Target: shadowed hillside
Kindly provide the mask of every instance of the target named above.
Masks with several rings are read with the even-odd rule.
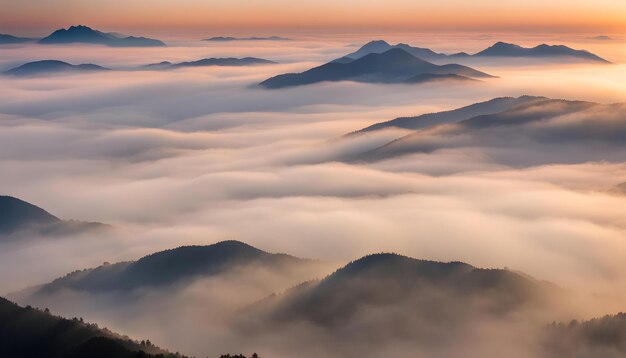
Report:
[[[331,326],[349,324],[368,312],[379,310],[404,311],[408,317],[452,323],[479,312],[497,315],[506,314],[527,305],[541,305],[547,302],[553,287],[506,270],[488,269],[479,269],[461,262],[442,263],[415,259],[394,254],[373,254],[354,261],[318,282],[309,282],[288,290],[285,294],[268,299],[260,303],[257,308],[266,313],[269,320],[275,322],[290,322],[304,320],[322,326]],[[381,317],[381,321],[387,321],[386,317]]]
[[[588,161],[621,161],[626,154],[626,147],[621,139],[626,135],[625,104],[602,104],[580,101],[559,100],[537,97],[520,97],[519,104],[499,112],[480,115],[461,120],[451,112],[452,123],[445,123],[424,128],[417,127],[415,132],[396,139],[384,145],[357,156],[357,160],[373,161],[387,159],[414,153],[431,153],[439,150],[458,148],[473,148],[493,152],[493,159],[504,164],[517,165],[533,165],[551,163],[578,163]],[[398,122],[376,125],[371,129],[400,124],[410,126],[419,122],[419,116],[414,119],[399,119]],[[428,115],[429,122],[436,124],[438,114]],[[611,151],[603,150],[610,145]],[[465,107],[456,111],[463,112]]]
[[[169,358],[184,357],[176,354],[172,354],[155,346],[148,341],[137,342],[109,331],[94,324],[85,323],[80,319],[69,320],[51,315],[47,312],[28,307],[23,308],[3,298],[0,298],[0,356],[15,358],[102,358],[165,357]]]
[[[66,73],[93,72],[96,71],[105,71],[110,69],[94,64],[85,64],[75,65],[56,60],[41,60],[43,61],[30,62],[4,72],[5,75],[16,76],[30,76],[47,74]]]
[[[398,128],[415,130],[441,124],[458,122],[476,116],[500,112],[518,105],[529,103],[542,99],[542,97],[522,96],[517,98],[511,97],[501,97],[478,103],[452,110],[434,113],[430,113],[412,117],[401,117],[389,121],[377,123],[355,132],[349,134],[351,135],[391,128]]]
[[[615,357],[622,357],[626,356],[626,313],[619,313],[615,315],[608,315],[603,317],[581,322],[574,320],[568,323],[553,323],[547,327],[545,339],[545,344],[549,353],[554,357],[603,357],[608,358]]]
[[[185,246],[155,253],[144,257],[136,261],[104,265],[96,268],[73,272],[48,284],[39,287],[35,294],[51,293],[61,289],[71,289],[79,291],[101,291],[130,290],[142,287],[155,287],[188,282],[198,278],[216,275],[242,267],[252,267],[257,266],[277,272],[299,268],[316,267],[320,263],[316,261],[297,258],[289,255],[268,253],[237,241],[224,241],[212,245],[204,246]]]
[[[61,219],[60,219],[41,208],[16,198],[9,196],[0,196],[0,233],[9,233],[24,227],[31,225],[43,225],[56,224],[61,222]]]
[[[31,230],[40,234],[45,234],[58,235],[74,233],[85,230],[106,229],[111,227],[105,224],[76,221],[64,221],[53,215],[41,208],[14,197],[8,196],[0,196],[0,235],[8,235],[22,231]]]

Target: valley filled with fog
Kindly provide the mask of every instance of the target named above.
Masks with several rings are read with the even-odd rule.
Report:
[[[391,356],[405,352],[444,357],[456,354],[522,357],[543,354],[538,332],[553,321],[585,320],[626,310],[626,217],[626,104],[625,38],[602,42],[583,36],[529,36],[454,34],[384,35],[390,43],[403,42],[447,53],[477,52],[501,40],[528,46],[559,42],[600,55],[612,64],[474,58],[460,63],[493,76],[470,81],[436,81],[417,84],[337,81],[275,89],[259,87],[261,82],[276,75],[302,71],[339,58],[382,36],[294,36],[284,41],[200,41],[194,38],[164,38],[168,47],[118,48],[93,45],[13,45],[0,47],[0,73],[30,61],[53,59],[75,64],[94,63],[112,70],[24,77],[2,76],[0,94],[0,182],[1,192],[38,206],[59,218],[97,224],[50,230],[24,230],[0,235],[0,295],[68,317],[80,316],[132,337],[147,337],[170,350],[198,356],[258,350],[269,356]],[[161,285],[96,288],[73,282],[39,292],[37,287],[77,270],[99,267],[105,275],[119,275],[128,267],[114,265],[180,246],[208,245],[233,239],[262,250],[308,259],[269,264],[251,253],[251,261],[215,275],[195,275]],[[467,270],[455,271],[453,281],[421,283],[412,289],[377,276],[363,295],[372,298],[339,322],[319,318],[345,311],[342,305],[353,298],[328,293],[363,289],[363,283],[338,269],[366,255],[384,252],[438,262],[459,262],[516,276],[511,286],[499,286],[501,277],[475,279],[490,292],[506,287],[511,297],[448,289],[447,284],[469,280]],[[418,130],[391,125],[356,134],[361,129],[401,117],[448,111],[497,98],[531,96],[529,100]],[[275,63],[249,66],[209,66],[155,70],[139,67],[148,64],[228,57],[266,59]],[[371,292],[392,294],[395,305],[373,304],[385,301]],[[324,297],[314,314],[301,307],[315,307],[310,297]],[[374,333],[362,330],[375,324],[385,328]],[[389,267],[412,265],[390,259]],[[414,313],[415,301],[424,305]]]

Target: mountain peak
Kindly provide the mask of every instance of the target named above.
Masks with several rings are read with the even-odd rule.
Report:
[[[272,89],[310,84],[327,81],[337,81],[350,80],[359,82],[380,83],[405,83],[409,79],[421,74],[438,75],[459,75],[467,77],[492,77],[486,74],[468,67],[455,64],[437,65],[419,58],[399,47],[393,47],[383,52],[372,52],[351,61],[333,61],[300,73],[292,73],[275,76],[260,83],[261,86]]]
[[[480,56],[509,57],[536,58],[563,57],[574,59],[606,63],[610,62],[600,57],[585,50],[578,50],[562,45],[555,45],[541,44],[532,48],[527,48],[514,44],[502,42],[498,42],[490,47],[474,55],[480,57]]]
[[[0,196],[0,233],[9,233],[29,225],[38,225],[55,223],[60,222],[60,219],[41,208],[20,199],[10,196]]]
[[[364,47],[367,46],[381,46],[381,45],[385,46],[390,46],[390,44],[384,40],[372,40],[364,45]]]
[[[119,37],[114,34],[107,33],[96,30],[84,25],[73,25],[66,29],[58,29],[48,36],[39,40],[39,44],[57,44],[80,43],[98,44],[119,47],[129,47],[133,46],[144,47],[165,46],[164,43],[158,40],[141,37],[127,36]]]
[[[57,60],[39,60],[41,61],[30,62],[4,72],[4,74],[14,76],[29,76],[43,74],[47,74],[69,72],[94,71],[104,71],[110,69],[93,64],[83,64],[75,65]]]
[[[87,30],[94,31],[93,29],[85,25],[80,25],[80,24],[78,25],[73,25],[68,28],[68,30]]]

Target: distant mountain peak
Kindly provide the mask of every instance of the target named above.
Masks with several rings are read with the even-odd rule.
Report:
[[[563,45],[552,45],[544,44],[531,48],[526,48],[516,44],[502,41],[498,41],[489,47],[473,55],[461,52],[450,54],[439,53],[427,48],[416,47],[403,43],[392,45],[383,40],[375,40],[367,43],[356,51],[346,55],[334,61],[340,63],[347,63],[371,53],[381,53],[393,48],[400,48],[414,56],[427,61],[438,63],[455,59],[462,60],[483,57],[508,57],[531,58],[556,58],[560,57],[572,60],[608,63],[606,60],[586,50],[576,50]]]
[[[28,76],[69,72],[101,71],[106,71],[111,69],[93,64],[83,64],[75,65],[65,62],[57,60],[41,60],[24,64],[12,69],[5,71],[4,74],[12,76]]]
[[[128,36],[124,37],[120,37],[115,34],[106,33],[96,30],[84,25],[73,25],[66,29],[59,29],[55,31],[48,36],[39,40],[39,44],[56,44],[83,43],[98,44],[116,47],[146,47],[165,46],[164,43],[158,40],[142,37]]]
[[[393,47],[381,53],[372,52],[351,61],[333,61],[300,73],[294,73],[278,75],[261,82],[260,86],[272,89],[310,84],[327,81],[342,81],[347,80],[370,83],[400,83],[423,82],[430,80],[436,80],[434,76],[427,78],[415,77],[418,75],[458,75],[468,77],[493,77],[487,74],[468,67],[456,64],[438,65],[431,63],[413,55],[404,49],[397,47]]]
[[[29,225],[38,225],[56,223],[61,221],[59,218],[51,214],[45,210],[39,207],[17,198],[4,195],[0,197],[0,233],[9,233]]]
[[[369,49],[373,47],[379,48],[380,47],[389,47],[390,49],[391,45],[389,43],[383,40],[374,40],[372,41],[371,41],[362,46],[363,49]]]
[[[484,50],[477,53],[472,56],[481,57],[510,57],[533,58],[559,57],[598,62],[608,63],[610,62],[586,50],[576,50],[564,45],[550,45],[544,43],[534,47],[530,48],[523,47],[515,44],[502,42],[500,41]]]
[[[70,220],[71,221],[65,221],[51,214],[47,211],[39,207],[15,197],[4,195],[0,197],[0,234],[9,235],[22,230],[32,229],[44,234],[70,233],[85,230],[109,228],[108,225]]]

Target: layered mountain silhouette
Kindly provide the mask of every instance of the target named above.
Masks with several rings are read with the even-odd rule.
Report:
[[[493,314],[504,314],[528,304],[541,305],[547,303],[554,286],[531,279],[507,270],[491,269],[480,269],[461,262],[442,263],[415,259],[395,254],[373,254],[352,262],[320,281],[308,282],[291,289],[281,295],[273,296],[257,304],[251,311],[259,310],[272,322],[308,321],[320,326],[330,327],[345,324],[367,311],[392,307],[405,313],[405,317],[419,316],[423,319],[454,320],[451,315],[462,317],[471,312],[464,311],[476,309]]]
[[[345,63],[337,62],[330,62],[301,73],[282,74],[261,82],[260,86],[271,89],[311,84],[326,81],[341,81],[346,80],[362,82],[397,83],[415,82],[416,76],[426,76],[425,79],[432,79],[432,75],[455,75],[460,77],[487,78],[492,76],[468,67],[456,64],[438,65],[428,62],[416,57],[401,49],[392,49],[382,53],[372,53],[353,61]]]
[[[531,48],[527,48],[514,44],[502,42],[497,42],[497,43],[488,48],[473,55],[475,57],[514,57],[535,58],[556,57],[573,58],[590,61],[604,63],[608,63],[610,62],[594,54],[584,50],[576,50],[563,45],[552,45],[542,44]]]
[[[224,42],[237,41],[288,41],[291,39],[278,36],[258,37],[243,37],[217,36],[213,37],[202,40],[205,41]]]
[[[501,97],[478,103],[452,110],[434,113],[430,113],[412,117],[400,117],[389,121],[377,123],[357,131],[350,133],[350,135],[358,134],[392,128],[396,128],[416,130],[436,125],[457,122],[477,116],[496,113],[512,108],[512,107],[545,99],[544,97],[522,96],[520,97]]]
[[[161,47],[166,45],[162,41],[143,37],[133,37],[135,36],[120,37],[120,34],[114,33],[106,33],[81,25],[76,26],[72,26],[67,29],[58,29],[48,36],[38,41],[41,44],[63,44],[78,43],[97,44],[118,47]]]
[[[8,34],[0,34],[0,44],[15,44],[19,43],[34,42],[38,40],[34,38],[28,38],[18,37]]]
[[[110,226],[104,224],[76,221],[68,221],[62,220],[39,207],[14,197],[8,196],[0,196],[0,235],[8,235],[26,230],[32,230],[44,234],[58,234],[73,233],[85,230],[107,229]]]
[[[334,61],[336,62],[347,63],[373,53],[382,53],[394,49],[401,49],[409,53],[414,56],[427,61],[433,61],[445,59],[449,56],[443,53],[439,53],[427,48],[414,47],[407,44],[401,43],[394,45],[392,45],[383,40],[374,40],[364,45],[356,51]]]
[[[449,149],[458,147],[506,148],[513,151],[514,145],[524,143],[521,148],[537,150],[538,146],[548,146],[552,148],[539,157],[517,158],[522,163],[532,159],[532,163],[576,163],[595,160],[620,160],[626,150],[620,138],[626,134],[626,121],[622,120],[626,111],[626,105],[620,104],[605,105],[581,101],[558,100],[540,97],[521,97],[517,99],[496,99],[493,103],[509,103],[514,105],[497,112],[481,114],[464,119],[465,113],[472,114],[472,106],[449,112],[443,112],[444,123],[426,128],[417,125],[420,117],[386,124],[375,125],[368,130],[393,126],[402,126],[406,128],[417,129],[414,133],[401,137],[360,156],[359,160],[378,160],[413,153],[428,153],[445,148]],[[437,124],[437,114],[422,116],[429,121],[426,124]],[[609,144],[612,149],[610,153],[596,149]],[[579,153],[575,155],[567,154],[575,147]],[[486,104],[488,109],[490,102],[478,104],[478,108]],[[457,113],[464,114],[456,117]]]
[[[39,287],[32,293],[50,293],[62,289],[70,289],[78,291],[100,292],[105,291],[122,291],[145,287],[160,287],[175,284],[186,283],[198,278],[213,276],[245,266],[250,267],[257,265],[263,269],[278,272],[282,270],[290,270],[294,268],[313,267],[320,265],[318,261],[302,259],[284,254],[268,253],[238,241],[224,241],[212,245],[204,246],[185,246],[155,253],[144,257],[136,261],[103,265],[99,267],[71,273],[48,284]]]
[[[176,63],[172,63],[167,61],[142,66],[143,69],[153,69],[157,70],[166,69],[173,69],[187,67],[219,66],[248,66],[257,65],[274,64],[275,62],[259,58],[251,57],[247,57],[243,58],[208,58],[199,60]]]
[[[153,358],[181,358],[185,356],[170,353],[154,345],[148,341],[139,342],[112,332],[105,328],[101,329],[97,325],[86,323],[81,319],[74,319],[70,320],[59,317],[53,316],[48,312],[29,307],[23,308],[5,299],[0,297],[0,356],[15,358],[131,358],[138,357]]]
[[[74,65],[66,62],[55,60],[43,60],[41,61],[30,62],[4,72],[5,75],[26,77],[27,76],[44,75],[49,74],[70,73],[93,72],[110,70],[110,69],[94,64],[84,64]]]
[[[490,47],[475,54],[471,55],[464,52],[449,54],[438,53],[427,48],[414,47],[403,43],[392,45],[382,40],[376,40],[366,44],[356,51],[334,61],[336,62],[347,63],[373,53],[382,53],[397,48],[402,49],[411,54],[426,61],[445,61],[469,59],[473,58],[506,57],[510,57],[534,59],[559,58],[602,63],[608,63],[610,62],[596,55],[585,50],[576,50],[563,45],[552,45],[542,44],[532,48],[526,48],[518,45],[502,42],[498,42]]]

